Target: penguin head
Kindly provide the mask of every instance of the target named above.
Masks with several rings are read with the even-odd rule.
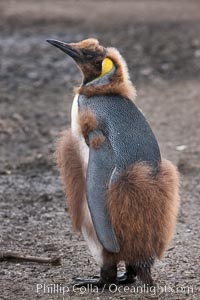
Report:
[[[75,43],[67,43],[55,40],[46,40],[51,44],[60,49],[74,59],[74,60],[79,67],[83,74],[83,81],[82,85],[78,88],[77,92],[90,96],[97,94],[119,94],[127,98],[134,100],[136,95],[136,91],[131,81],[130,80],[127,65],[125,61],[119,52],[116,48],[110,47],[105,48],[99,44],[98,40],[91,38]],[[98,80],[102,78],[101,77],[105,79],[106,76],[106,80]],[[101,83],[99,86],[99,81]]]
[[[100,76],[103,76],[106,72],[112,68],[112,62],[106,56],[106,48],[105,48],[99,44],[98,40],[90,38],[92,39],[87,39],[80,42],[74,43],[65,43],[60,41],[54,40],[46,40],[51,44],[60,49],[74,59],[77,64],[81,70],[83,74],[83,85],[95,79]]]

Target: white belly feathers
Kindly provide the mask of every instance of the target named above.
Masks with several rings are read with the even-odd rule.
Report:
[[[84,138],[81,133],[80,126],[78,120],[78,99],[79,95],[77,94],[74,99],[73,102],[71,112],[71,128],[74,139],[76,139],[77,143],[79,146],[79,150],[83,164],[84,164],[84,171],[86,175],[87,166],[88,164],[89,154],[89,149],[86,143],[85,142]]]
[[[94,258],[99,265],[102,266],[103,262],[102,251],[103,249],[96,235],[87,203],[86,198],[84,201],[83,210],[83,214],[84,216],[82,226],[82,233],[85,240]],[[78,120],[78,99],[79,95],[77,94],[74,99],[73,101],[71,113],[71,128],[72,134],[77,143],[78,147],[79,147],[79,151],[83,165],[84,172],[85,178],[86,176],[87,168],[89,156],[89,149],[81,133],[80,126]]]

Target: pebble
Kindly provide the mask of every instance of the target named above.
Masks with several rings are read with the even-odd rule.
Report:
[[[176,147],[176,150],[181,151],[185,150],[186,148],[187,150],[187,145],[180,145]]]

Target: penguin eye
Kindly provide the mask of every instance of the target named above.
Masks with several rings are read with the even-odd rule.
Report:
[[[102,62],[101,61],[97,61],[96,60],[95,65],[98,69],[101,69],[102,67]]]

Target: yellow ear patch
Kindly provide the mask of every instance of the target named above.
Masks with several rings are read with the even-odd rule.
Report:
[[[113,63],[111,59],[107,58],[105,58],[102,63],[102,71],[100,75],[100,77],[104,76],[106,74],[111,71],[113,67]]]

